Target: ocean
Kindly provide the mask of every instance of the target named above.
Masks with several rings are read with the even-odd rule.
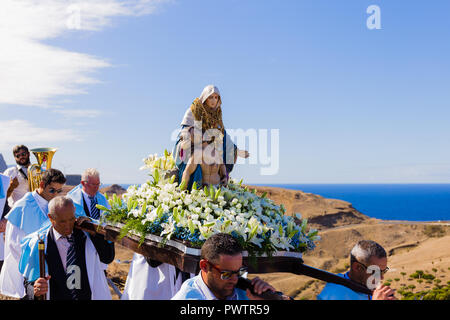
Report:
[[[360,212],[370,217],[386,220],[431,221],[450,221],[450,184],[259,184],[262,186],[270,186],[296,190],[320,195],[326,198],[339,199],[349,202]],[[127,188],[130,184],[122,185],[122,187]]]
[[[330,198],[344,200],[351,203],[355,209],[370,217],[386,220],[430,221],[436,221],[441,220],[446,221],[450,220],[450,184],[278,184],[271,186],[303,191],[309,193],[317,194],[326,198]]]

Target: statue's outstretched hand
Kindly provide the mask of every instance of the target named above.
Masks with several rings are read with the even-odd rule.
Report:
[[[244,150],[242,150],[238,149],[237,151],[237,155],[242,158],[248,158],[250,155],[248,151]]]

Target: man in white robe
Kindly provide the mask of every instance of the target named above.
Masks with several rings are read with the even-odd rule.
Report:
[[[7,220],[3,218],[3,211],[6,203],[7,197],[7,193],[10,182],[10,178],[6,175],[0,174],[0,218],[1,216],[0,223],[0,271],[2,268],[4,257],[4,232],[6,228],[6,224]]]
[[[28,174],[28,168],[30,165],[30,155],[29,151],[27,147],[23,145],[18,145],[13,148],[13,152],[14,158],[16,162],[16,166],[6,169],[3,174],[11,178],[11,184],[10,186],[11,190],[10,196],[7,199],[9,208],[12,208],[16,202],[22,198],[29,191]]]
[[[39,188],[35,191],[26,193],[24,197],[20,199],[6,216],[7,221],[5,235],[5,242],[4,263],[0,275],[0,293],[16,298],[23,298],[26,294],[24,286],[24,280],[18,269],[21,251],[21,242],[25,236],[40,229],[44,223],[48,221],[48,202],[64,190],[62,188],[66,180],[62,172],[56,169],[48,169],[42,176]]]
[[[79,224],[88,217],[75,218],[75,208],[71,199],[65,196],[60,196],[51,200],[49,204],[49,219],[51,223],[24,238],[19,265],[20,271],[33,288],[34,297],[46,295],[48,300],[111,300],[111,296],[105,275],[101,264],[112,262],[115,254],[114,243],[105,240],[103,236],[95,233],[87,233],[78,229],[74,228],[75,224]],[[39,239],[43,239],[45,246],[46,277],[39,277],[39,254],[38,245]]]

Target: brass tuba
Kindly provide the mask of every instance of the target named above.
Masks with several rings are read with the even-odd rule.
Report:
[[[28,169],[28,180],[30,192],[31,192],[39,188],[40,182],[42,178],[42,174],[47,170],[51,168],[51,164],[54,154],[57,150],[57,148],[35,148],[30,150],[34,154],[36,158],[38,163],[31,165]]]

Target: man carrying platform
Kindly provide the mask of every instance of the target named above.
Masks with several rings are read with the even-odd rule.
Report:
[[[272,286],[257,277],[252,280],[253,290],[256,295],[252,294],[248,288],[246,291],[236,288],[238,280],[238,276],[242,276],[247,272],[243,264],[242,248],[236,239],[228,234],[222,233],[218,233],[207,239],[203,245],[201,251],[201,259],[199,263],[201,270],[198,275],[184,282],[181,288],[171,300],[262,300],[257,296],[266,291],[276,291]]]
[[[389,269],[387,266],[387,257],[386,252],[383,247],[374,241],[366,240],[361,240],[352,248],[350,255],[350,269],[347,273],[338,275],[347,279],[364,285],[365,286],[373,285],[376,287],[372,295],[356,292],[344,286],[332,283],[328,283],[317,297],[318,300],[397,300],[394,295],[394,290],[389,287],[381,284],[382,277]],[[374,284],[372,280],[378,280],[378,285]]]
[[[25,236],[41,228],[44,223],[48,221],[48,202],[62,192],[66,179],[60,170],[51,168],[43,173],[39,188],[35,191],[26,193],[24,197],[17,201],[12,209],[6,216],[7,222],[5,234],[5,260],[0,275],[0,293],[9,296],[22,299],[25,295],[24,280],[18,269],[18,264],[20,259],[21,247],[21,242]]]
[[[88,233],[74,227],[76,223],[79,224],[88,217],[75,218],[75,208],[71,199],[65,196],[60,196],[50,200],[48,216],[51,223],[24,238],[19,266],[19,270],[27,280],[29,296],[35,296],[47,295],[48,300],[111,300],[111,296],[104,272],[102,263],[108,264],[113,261],[115,254],[114,243],[105,240],[103,236],[94,232]],[[39,239],[43,239],[45,244],[45,256],[46,268],[48,272],[46,277],[39,277],[39,254],[38,245]]]
[[[95,206],[98,204],[103,206],[107,208],[110,208],[109,204],[106,199],[104,195],[99,192],[99,188],[101,184],[100,179],[100,174],[96,169],[90,168],[84,171],[81,178],[81,183],[69,192],[67,195],[69,197],[73,200],[76,210],[75,214],[77,217],[82,216],[90,217],[95,220],[99,220],[102,214],[102,212]]]

